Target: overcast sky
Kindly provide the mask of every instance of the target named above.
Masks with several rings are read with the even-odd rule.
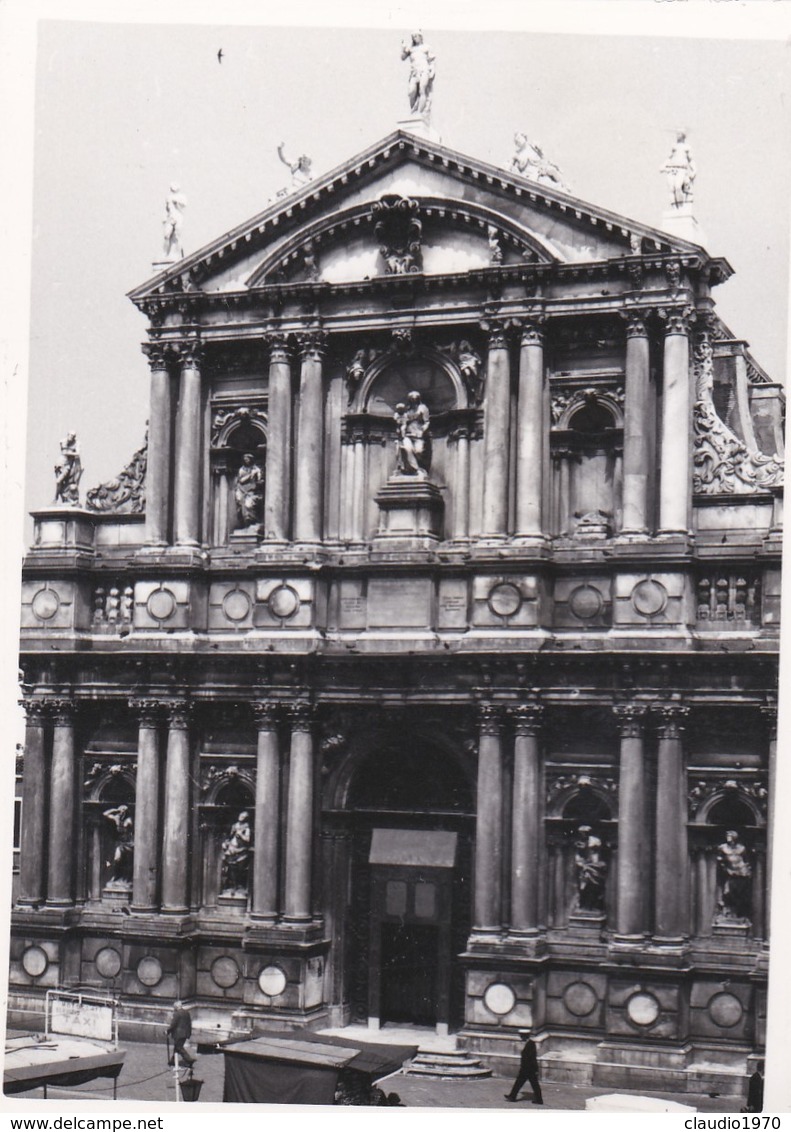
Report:
[[[163,204],[170,181],[178,181],[188,199],[183,242],[188,253],[255,214],[289,177],[277,156],[277,143],[285,139],[288,153],[308,152],[319,174],[387,134],[405,114],[407,65],[400,60],[400,39],[412,29],[392,18],[389,29],[237,27],[42,21],[39,25],[35,96],[35,177],[27,479],[27,507],[48,506],[53,496],[52,466],[60,437],[73,428],[83,444],[83,491],[117,473],[144,437],[149,373],[140,349],[146,322],[124,295],[147,278],[160,246]],[[697,166],[696,213],[711,253],[728,257],[737,275],[715,293],[721,312],[735,334],[748,339],[758,360],[777,379],[784,376],[788,277],[789,156],[787,51],[781,43],[449,30],[426,22],[423,31],[437,58],[433,122],[448,146],[494,163],[506,162],[517,127],[539,140],[580,198],[658,227],[666,200],[666,183],[659,169],[671,149],[673,127],[687,127]]]

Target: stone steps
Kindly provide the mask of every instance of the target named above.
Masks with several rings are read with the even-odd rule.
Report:
[[[492,1072],[477,1058],[464,1051],[441,1051],[419,1048],[415,1057],[404,1071],[405,1075],[426,1078],[448,1080],[471,1080],[492,1077]]]

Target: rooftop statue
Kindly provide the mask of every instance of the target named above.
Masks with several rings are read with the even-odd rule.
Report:
[[[74,432],[69,432],[66,437],[60,441],[61,455],[54,469],[56,478],[55,493],[55,503],[61,503],[75,506],[79,505],[79,483],[83,472],[78,441]]]
[[[686,138],[685,132],[678,131],[673,149],[665,164],[661,167],[660,172],[667,174],[671,200],[671,207],[680,208],[693,202],[693,185],[696,175],[696,170]]]
[[[429,432],[430,416],[428,408],[423,402],[419,392],[413,391],[408,394],[406,405],[399,403],[394,413],[397,429],[396,449],[397,453],[397,471],[398,475],[415,476],[425,479],[430,467],[430,436]]]
[[[413,32],[409,42],[403,40],[401,46],[401,60],[409,60],[408,95],[411,113],[423,117],[427,122],[430,116],[433,85],[435,74],[435,56],[429,47],[424,44],[422,32]]]
[[[566,193],[570,191],[568,185],[564,182],[561,171],[557,165],[546,158],[540,145],[536,142],[531,142],[523,132],[517,131],[514,136],[514,144],[515,148],[509,164],[509,170],[537,183],[554,185]]]
[[[165,217],[163,221],[164,238],[163,245],[166,260],[176,260],[182,258],[184,253],[181,241],[181,235],[183,223],[183,214],[187,201],[176,182],[170,185],[170,191],[165,203]]]
[[[279,191],[278,196],[282,196],[301,188],[312,180],[312,160],[308,155],[302,154],[293,162],[285,153],[285,141],[278,144],[278,154],[280,161],[289,168],[291,175],[291,182],[289,188]]]

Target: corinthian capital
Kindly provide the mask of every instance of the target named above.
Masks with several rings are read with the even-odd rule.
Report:
[[[168,358],[168,351],[165,344],[155,341],[141,344],[141,349],[148,360],[149,367],[153,370],[162,370],[167,368]]]
[[[298,700],[290,704],[288,710],[289,716],[291,723],[292,732],[311,732],[313,725],[315,721],[316,713],[315,705],[307,700]]]
[[[525,703],[509,709],[508,713],[514,725],[514,731],[517,736],[537,736],[540,732],[544,713],[542,705],[536,703]]]
[[[291,359],[291,350],[287,335],[280,332],[271,331],[273,332],[266,332],[263,337],[265,345],[269,351],[270,364],[277,364],[290,363]]]
[[[681,704],[675,703],[660,703],[652,706],[652,711],[657,719],[657,731],[660,738],[665,739],[679,739],[683,736],[685,722],[689,715],[689,708]]]
[[[56,726],[69,726],[73,724],[76,710],[76,702],[70,697],[63,697],[50,699],[48,706],[52,715],[53,721]]]
[[[257,730],[262,731],[267,731],[274,730],[277,724],[279,711],[279,706],[276,701],[264,700],[258,700],[251,703],[251,708]]]
[[[192,711],[192,705],[186,700],[170,701],[168,705],[169,725],[171,730],[179,731],[185,731],[189,730]]]
[[[688,336],[696,319],[695,309],[690,306],[663,308],[658,311],[658,315],[665,322],[665,336],[676,335]]]
[[[19,702],[24,709],[28,726],[39,727],[43,725],[47,718],[49,713],[48,705],[45,699],[37,697],[26,697]]]
[[[176,345],[177,350],[182,369],[192,369],[199,370],[203,360],[203,347],[199,338],[195,337],[181,339]]]
[[[511,323],[507,320],[503,318],[493,317],[488,317],[480,321],[480,327],[486,333],[488,341],[487,343],[489,351],[496,350],[503,350],[508,348],[508,342],[509,332],[512,328]]]
[[[489,702],[482,702],[477,707],[477,715],[480,735],[499,735],[501,730],[502,718],[502,709]]]
[[[620,313],[625,323],[625,330],[626,338],[648,337],[647,320],[650,313],[649,309],[639,309],[635,310],[627,310]]]
[[[545,317],[542,315],[532,315],[521,321],[520,328],[520,347],[533,346],[543,346],[545,333]]]
[[[155,698],[143,697],[132,697],[128,702],[130,709],[137,719],[140,727],[152,729],[158,726],[168,705],[163,701]]]
[[[614,705],[613,710],[620,733],[623,738],[639,738],[643,736],[647,710],[646,705],[630,703]]]
[[[321,362],[326,355],[328,336],[327,332],[316,329],[299,334],[297,338],[301,357],[306,360]]]

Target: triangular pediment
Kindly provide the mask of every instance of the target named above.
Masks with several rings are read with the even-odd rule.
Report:
[[[443,275],[521,264],[591,265],[638,254],[708,257],[698,246],[577,199],[564,192],[453,151],[438,143],[398,131],[299,189],[271,201],[262,213],[165,269],[129,294],[139,304],[150,297],[184,291],[220,294],[249,290],[275,283],[312,282],[347,284],[398,271]],[[399,258],[396,204],[400,199],[419,226],[420,255],[411,261],[404,245]],[[383,201],[392,203],[393,215],[382,218]],[[385,241],[392,231],[394,251]]]

